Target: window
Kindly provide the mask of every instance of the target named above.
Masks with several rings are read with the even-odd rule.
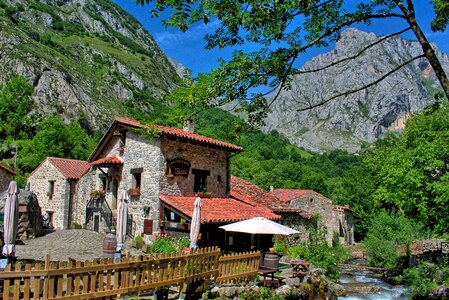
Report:
[[[143,171],[143,168],[138,168],[134,169],[131,169],[131,173],[133,177],[132,178],[132,187],[136,189],[140,189],[141,187],[141,175]]]
[[[207,190],[207,176],[209,176],[211,172],[206,170],[192,169],[192,174],[194,174],[194,192],[206,192]]]
[[[107,180],[106,176],[102,175],[104,176],[100,176],[101,184],[102,184],[101,189],[104,191],[106,191],[107,185]]]
[[[54,193],[55,186],[55,182],[54,180],[50,180],[49,182],[47,195],[48,195],[51,199]]]

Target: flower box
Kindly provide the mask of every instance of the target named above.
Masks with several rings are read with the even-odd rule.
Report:
[[[128,195],[133,197],[137,197],[141,195],[140,189],[138,188],[132,188],[128,189]]]
[[[196,198],[197,197],[204,198],[212,198],[212,192],[199,192],[195,193]]]
[[[105,191],[101,190],[94,190],[96,191],[92,191],[90,195],[92,199],[97,200],[105,197]]]

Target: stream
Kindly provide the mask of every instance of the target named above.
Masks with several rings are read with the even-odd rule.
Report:
[[[336,282],[343,286],[348,293],[344,296],[337,297],[340,299],[371,299],[375,300],[386,299],[408,299],[411,295],[410,290],[402,286],[393,286],[387,283],[382,280],[382,274],[363,270],[356,270],[348,268],[342,268],[340,279]],[[351,264],[363,264],[363,261],[354,260],[347,263]]]

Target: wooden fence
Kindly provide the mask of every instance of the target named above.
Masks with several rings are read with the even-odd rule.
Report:
[[[258,272],[260,259],[260,252],[252,252],[250,253],[245,253],[225,255],[219,258],[219,276],[216,281],[218,284],[231,283],[235,283],[243,281],[248,281],[255,278]]]
[[[131,294],[145,294],[160,288],[175,285],[180,285],[180,290],[186,284],[195,281],[206,279],[211,279],[219,283],[238,282],[255,278],[259,265],[260,252],[246,253],[220,256],[220,249],[215,247],[202,249],[189,253],[179,253],[171,255],[163,255],[124,257],[119,261],[101,259],[92,261],[78,262],[50,262],[47,255],[45,263],[7,265],[4,272],[0,272],[0,280],[4,299],[76,299],[99,298],[111,298]]]

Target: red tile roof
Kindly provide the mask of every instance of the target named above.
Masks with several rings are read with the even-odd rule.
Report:
[[[314,193],[317,193],[312,190],[304,190],[286,189],[277,189],[273,191],[270,193],[280,200],[284,202],[289,202],[292,200],[311,192]]]
[[[261,205],[253,205],[230,198],[202,198],[201,223],[226,223],[248,219],[260,216],[269,219],[278,219],[281,217],[275,214],[269,209]],[[191,218],[193,213],[193,204],[196,197],[172,196],[161,194],[160,197],[161,201],[182,213]]]
[[[90,167],[89,162],[85,161],[70,159],[57,158],[53,157],[48,157],[48,159],[62,174],[66,179],[79,179],[86,173],[87,173]]]
[[[278,199],[278,198],[254,184],[241,178],[235,176],[231,176],[231,197],[235,198],[241,201],[248,203],[255,203],[263,205],[267,207],[274,208],[274,207],[278,208],[282,207],[286,208],[284,203]]]
[[[123,159],[115,155],[114,156],[110,156],[102,158],[101,158],[90,163],[90,164],[94,166],[103,165],[123,165],[124,161]]]
[[[214,139],[196,134],[188,132],[178,128],[174,128],[158,125],[142,125],[139,121],[132,119],[121,117],[116,117],[115,122],[135,127],[143,128],[146,126],[153,126],[158,129],[159,133],[160,134],[168,136],[173,137],[190,140],[196,142],[223,148],[234,151],[239,152],[243,150],[241,147]]]
[[[15,174],[17,173],[12,170],[1,164],[0,165],[0,169],[2,169],[13,175],[17,175]]]

